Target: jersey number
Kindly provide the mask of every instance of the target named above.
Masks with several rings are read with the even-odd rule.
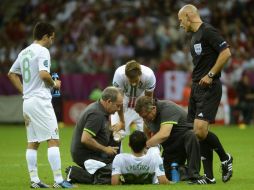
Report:
[[[30,69],[29,59],[27,58],[28,57],[24,58],[22,62],[23,68],[23,79],[25,83],[28,83],[29,82],[31,78],[31,74]]]

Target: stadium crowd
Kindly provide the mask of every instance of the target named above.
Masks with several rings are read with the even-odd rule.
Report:
[[[196,0],[192,1],[188,0],[104,0],[100,1],[92,0],[85,1],[77,0],[56,0],[52,1],[32,0],[9,1],[3,0],[0,6],[0,66],[0,74],[7,74],[19,51],[31,42],[32,27],[38,20],[45,21],[51,21],[57,29],[57,34],[55,43],[50,50],[52,58],[52,70],[63,74],[80,73],[84,74],[99,73],[106,73],[113,77],[113,74],[117,67],[124,64],[128,60],[133,57],[143,64],[148,66],[155,71],[162,72],[169,70],[182,70],[190,73],[192,68],[191,57],[189,53],[188,34],[187,35],[180,29],[177,17],[177,13],[180,7],[187,3],[192,3],[198,7],[203,20],[210,23],[221,31],[223,35],[231,47],[232,57],[224,70],[222,79],[224,83],[228,88],[229,97],[233,98],[238,95],[235,87],[238,82],[242,78],[242,74],[247,75],[250,80],[250,85],[252,89],[254,85],[254,25],[254,12],[251,10],[254,5],[253,0],[230,0],[212,1]]]

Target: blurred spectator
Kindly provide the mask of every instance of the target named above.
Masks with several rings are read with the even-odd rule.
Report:
[[[192,70],[191,60],[186,42],[189,36],[179,29],[179,25],[177,19],[177,10],[185,4],[192,2],[198,7],[202,18],[218,28],[229,43],[233,56],[225,71],[229,80],[225,83],[232,86],[239,81],[243,70],[254,68],[254,14],[253,10],[254,4],[254,0],[234,0],[208,1],[198,0],[194,1],[188,0],[169,0],[165,1],[143,0],[115,0],[99,1],[91,0],[87,1],[75,0],[56,0],[52,1],[34,0],[23,0],[15,1],[1,0],[0,7],[0,30],[1,34],[0,39],[0,74],[6,74],[17,55],[20,50],[32,41],[32,37],[27,40],[27,35],[32,33],[32,26],[40,20],[46,20],[52,22],[58,30],[55,44],[50,50],[52,57],[53,69],[59,73],[68,74],[78,73],[85,74],[90,74],[105,73],[112,77],[115,69],[123,64],[128,60],[135,58],[143,61],[147,66],[152,67],[153,71],[178,70],[188,71]]]
[[[98,86],[100,85],[96,85],[95,87],[91,92],[89,96],[89,100],[94,101],[96,101],[100,99],[102,94],[102,91],[100,87]]]
[[[239,111],[243,118],[243,122],[246,124],[250,124],[253,118],[254,110],[254,87],[250,84],[250,80],[247,72],[243,72],[241,79],[237,84],[236,86],[236,90],[237,96],[234,103],[231,108],[231,123],[238,123],[238,119],[239,113]]]

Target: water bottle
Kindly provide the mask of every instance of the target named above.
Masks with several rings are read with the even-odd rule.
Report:
[[[176,183],[179,182],[180,178],[179,172],[178,169],[178,164],[174,162],[171,164],[171,178],[172,182]]]
[[[60,95],[60,90],[58,89],[53,88],[51,92],[52,93],[52,97],[60,97],[61,93]],[[55,80],[57,79],[58,81],[59,77],[57,73],[53,73],[52,75],[52,79]]]

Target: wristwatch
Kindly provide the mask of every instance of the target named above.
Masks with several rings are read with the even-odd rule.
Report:
[[[213,72],[209,72],[208,75],[208,77],[213,79],[213,78],[215,74]]]

